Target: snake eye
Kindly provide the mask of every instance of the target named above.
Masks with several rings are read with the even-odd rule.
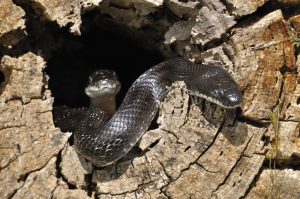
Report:
[[[89,75],[88,81],[91,83],[93,80],[94,79],[90,76]]]
[[[217,99],[219,98],[221,94],[220,91],[221,90],[215,89],[211,91],[211,96],[212,96]]]

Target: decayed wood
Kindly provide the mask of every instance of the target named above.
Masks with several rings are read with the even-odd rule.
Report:
[[[239,17],[242,16],[253,13],[254,12],[265,3],[268,1],[264,0],[251,0],[247,1],[239,0],[225,0],[226,3],[229,7],[229,9],[232,13],[233,14]]]
[[[299,171],[295,171],[291,169],[279,170],[273,170],[267,169],[262,172],[262,173],[255,187],[250,192],[246,198],[248,199],[256,198],[260,199],[261,198],[291,198],[296,199],[300,197],[299,185],[300,183],[300,173]]]
[[[220,61],[238,82],[244,95],[244,101],[239,115],[235,110],[225,110],[213,104],[202,101],[193,105],[183,82],[173,84],[167,97],[161,105],[158,121],[159,128],[149,131],[144,135],[135,149],[120,161],[104,168],[96,168],[77,154],[73,146],[67,143],[70,134],[62,133],[54,127],[51,112],[53,100],[47,86],[47,77],[43,71],[46,64],[43,58],[32,53],[26,53],[15,58],[1,54],[0,70],[4,73],[5,80],[2,84],[0,96],[0,181],[0,196],[4,198],[144,198],[264,198],[271,196],[285,198],[299,198],[299,172],[291,169],[266,169],[262,166],[268,149],[276,150],[276,156],[266,156],[286,165],[299,164],[300,144],[299,132],[300,124],[300,54],[296,60],[294,47],[299,41],[300,24],[299,15],[285,20],[280,10],[273,11],[260,18],[253,18],[239,25],[236,19],[254,12],[267,1],[262,0],[242,1],[237,0],[211,1],[146,0],[76,1],[47,1],[35,0],[30,2],[36,10],[43,11],[42,17],[47,20],[54,21],[62,27],[72,22],[70,32],[80,35],[81,13],[96,7],[100,14],[110,15],[112,20],[117,24],[128,27],[138,35],[145,26],[155,28],[161,37],[159,41],[149,35],[149,41],[171,53],[170,44],[177,54],[187,57],[195,61],[211,62]],[[17,29],[24,29],[24,11],[8,0],[0,1],[0,7],[13,8],[17,12],[6,12],[6,8],[0,10],[0,40],[8,43],[7,33],[12,33]],[[278,146],[274,144],[276,139],[274,127],[270,123],[269,116],[271,112],[279,110],[280,133]],[[161,13],[162,5],[178,18],[176,22],[165,17],[154,20],[152,14]],[[17,39],[12,43],[15,45],[21,40]],[[207,51],[202,51],[202,47],[206,47]],[[268,137],[272,142],[266,142]]]
[[[22,35],[18,33],[17,29],[24,29],[25,27],[25,21],[23,18],[25,14],[25,12],[19,7],[15,5],[12,1],[13,0],[2,0],[0,3],[0,44],[7,47],[11,47],[17,43],[18,43],[18,41],[22,39]]]
[[[56,21],[59,26],[62,27],[66,26],[71,23],[70,29],[70,33],[71,31],[73,34],[80,35],[81,34],[80,30],[81,20],[81,14],[82,14],[87,10],[89,10],[93,8],[101,2],[103,0],[79,0],[81,1],[73,0],[54,0],[56,1],[50,0],[33,0],[32,3],[36,9],[41,10],[42,14],[43,12],[43,17],[47,18],[47,20],[54,21]]]
[[[7,198],[13,195],[18,190],[23,193],[22,188],[26,189],[27,183],[33,183],[32,175],[40,175],[33,172],[43,168],[47,164],[52,164],[55,168],[55,162],[49,160],[53,157],[57,155],[64,145],[70,135],[61,133],[59,129],[54,127],[51,113],[53,100],[48,89],[44,90],[44,76],[42,71],[46,65],[42,58],[31,53],[27,53],[17,59],[6,56],[2,57],[0,68],[5,75],[5,80],[0,97],[1,98],[0,111],[0,132],[1,136],[0,143],[0,178],[1,182],[0,191],[1,198]],[[38,194],[34,191],[27,196]],[[20,198],[26,197],[23,194],[19,194]],[[52,176],[57,182],[55,176]]]

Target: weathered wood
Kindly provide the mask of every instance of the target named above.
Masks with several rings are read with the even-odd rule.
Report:
[[[75,0],[54,0],[56,1],[50,0],[33,0],[32,3],[36,9],[43,13],[43,17],[50,21],[55,21],[61,27],[67,26],[67,25],[71,24],[70,28],[70,32],[74,34],[79,35],[81,34],[80,30],[80,26],[82,22],[81,20],[81,16],[84,12],[93,8],[97,6],[102,0],[84,0],[79,1]]]
[[[7,198],[18,192],[23,192],[22,188],[26,189],[28,183],[33,183],[34,179],[28,174],[39,175],[33,172],[42,169],[51,162],[50,159],[58,154],[65,144],[70,135],[61,133],[59,129],[54,127],[52,116],[52,106],[53,100],[48,89],[44,90],[45,86],[43,80],[45,78],[42,71],[46,65],[42,58],[31,53],[28,53],[16,59],[8,56],[4,56],[1,61],[0,68],[5,75],[5,80],[0,97],[1,98],[0,111],[0,132],[1,136],[0,143],[0,178],[1,182],[0,191],[1,198]],[[38,194],[34,191],[27,196]],[[23,194],[19,194],[21,198],[26,196]],[[50,177],[56,180],[55,176]],[[52,192],[56,186],[53,186]]]
[[[291,198],[296,199],[300,197],[299,185],[300,183],[300,172],[291,169],[279,170],[275,170],[267,169],[262,172],[256,185],[250,192],[246,198],[248,199],[257,198],[255,199],[276,198]]]
[[[23,38],[21,34],[17,34],[20,33],[16,30],[23,30],[25,27],[25,21],[23,18],[25,14],[25,13],[21,8],[17,6],[10,0],[1,0],[0,5],[0,44],[9,48],[15,45],[16,44]]]

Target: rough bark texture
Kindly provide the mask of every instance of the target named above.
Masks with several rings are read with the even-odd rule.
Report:
[[[0,43],[6,47],[10,47],[18,42],[22,37],[18,32],[17,30],[20,30],[25,28],[25,22],[23,18],[21,17],[24,17],[25,13],[21,8],[15,5],[12,1],[13,0],[4,0],[0,2],[0,11],[1,9],[0,16]]]
[[[194,1],[164,0],[91,0],[87,1],[45,0],[20,1],[0,0],[0,69],[4,75],[0,96],[0,198],[229,198],[300,198],[300,175],[299,171],[300,155],[300,57],[299,52],[300,38],[300,10],[288,18],[284,18],[281,8],[285,3],[295,5],[295,1],[282,1],[276,6],[263,0],[244,1],[240,0]],[[177,82],[173,84],[168,95],[162,104],[157,122],[159,127],[144,134],[137,147],[123,159],[105,168],[95,168],[77,153],[69,141],[70,133],[63,133],[53,125],[52,110],[53,98],[48,87],[48,77],[44,70],[52,52],[61,46],[57,43],[50,46],[37,45],[40,41],[27,34],[24,9],[29,8],[38,14],[37,22],[53,21],[61,27],[68,26],[70,34],[81,35],[80,29],[83,13],[92,10],[101,16],[94,19],[93,25],[101,25],[119,31],[123,31],[136,41],[145,40],[144,44],[160,50],[166,57],[180,55],[197,62],[211,62],[220,61],[240,85],[244,98],[243,104],[239,111],[222,109],[215,105],[207,102],[191,100],[183,82]],[[279,111],[278,119],[279,129],[270,122],[270,113]],[[30,52],[20,50],[26,45]],[[27,16],[28,25],[33,18]],[[268,6],[278,8],[269,11]],[[276,169],[275,165],[280,165],[280,169]],[[256,14],[258,8],[261,12]]]
[[[42,58],[31,53],[27,53],[17,59],[6,56],[2,58],[0,67],[5,76],[5,80],[3,84],[1,96],[1,108],[0,106],[1,117],[0,121],[1,131],[0,151],[1,167],[0,176],[1,180],[0,195],[5,198],[12,196],[17,190],[22,192],[24,187],[28,189],[29,184],[38,184],[34,186],[39,186],[39,183],[35,182],[36,176],[45,181],[40,175],[49,172],[47,168],[55,167],[55,157],[63,147],[68,139],[69,135],[61,133],[59,129],[54,127],[51,110],[53,99],[44,84],[46,78],[42,71],[45,67],[45,63]],[[55,169],[50,176],[54,189],[56,184]],[[39,195],[40,193],[26,191],[28,198],[32,198],[31,195]],[[27,196],[23,194],[16,194],[21,198]],[[41,192],[41,186],[35,188]],[[48,186],[47,181],[43,183]],[[48,194],[42,191],[44,195]]]

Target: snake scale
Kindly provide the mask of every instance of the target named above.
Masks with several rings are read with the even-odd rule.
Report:
[[[191,95],[204,98],[225,108],[234,108],[238,106],[242,103],[242,96],[239,88],[237,84],[227,71],[222,68],[221,64],[216,63],[212,64],[196,64],[184,58],[174,58],[155,65],[142,74],[131,86],[117,111],[113,115],[113,111],[107,110],[103,110],[97,106],[97,103],[91,103],[90,108],[83,108],[65,111],[57,110],[59,113],[56,119],[66,131],[74,131],[74,144],[79,153],[89,160],[95,165],[100,166],[105,166],[114,163],[125,155],[139,140],[146,131],[150,125],[157,112],[159,104],[165,97],[169,86],[176,81],[184,81]],[[119,89],[118,81],[109,80],[107,76],[115,77],[115,75],[105,75],[104,88],[105,92],[109,93],[110,86],[116,90],[113,97]],[[92,98],[102,98],[96,94],[97,88],[90,86],[85,92]],[[89,82],[93,82],[92,75]],[[111,101],[115,100],[112,96]],[[112,116],[107,113],[111,112]],[[109,85],[113,82],[113,86]],[[106,101],[111,99],[105,99]]]

